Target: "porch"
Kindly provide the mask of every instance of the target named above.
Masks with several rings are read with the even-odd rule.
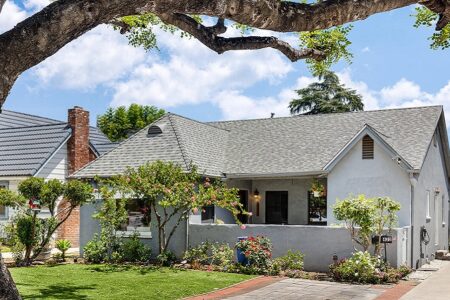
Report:
[[[306,178],[266,179],[227,179],[228,186],[239,189],[239,193],[240,201],[246,211],[251,212],[252,216],[240,215],[239,220],[245,224],[300,225],[310,225],[323,226],[327,225],[327,178],[320,178],[310,177]],[[201,217],[201,221],[197,219],[196,223],[235,224],[235,220],[229,212],[219,207],[204,207]],[[321,192],[316,190],[321,188]]]

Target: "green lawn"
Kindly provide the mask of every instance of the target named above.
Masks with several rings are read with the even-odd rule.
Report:
[[[173,270],[166,268],[159,269],[134,267],[111,267],[103,265],[89,265],[74,264],[70,265],[44,266],[25,268],[11,268],[10,270],[20,292],[24,299],[148,299],[177,299],[210,291],[221,288],[252,278],[252,276],[236,274],[196,271]]]

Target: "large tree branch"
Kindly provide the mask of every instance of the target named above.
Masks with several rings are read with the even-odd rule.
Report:
[[[190,34],[212,50],[220,54],[233,50],[253,50],[267,48],[277,49],[294,62],[300,59],[311,58],[319,60],[324,58],[324,54],[320,51],[309,49],[298,50],[294,48],[286,42],[282,41],[275,37],[270,36],[266,37],[261,36],[239,37],[227,38],[218,36],[216,33],[220,33],[225,32],[226,29],[221,18],[214,27],[206,27],[187,15],[179,14],[161,14],[160,17],[164,22],[174,25],[179,28]]]
[[[294,2],[275,0],[95,0],[57,0],[38,13],[30,17],[11,30],[0,35],[0,108],[4,102],[12,86],[21,73],[39,63],[55,53],[65,45],[100,24],[107,23],[122,16],[151,12],[158,15],[193,14],[205,15],[228,19],[253,27],[283,32],[309,31],[319,29],[323,29],[353,21],[364,19],[373,14],[387,11],[407,6],[418,2],[420,0],[333,0],[321,1],[315,4],[305,4]],[[209,43],[210,47],[222,51],[238,49],[258,49],[269,47],[277,49],[288,55],[291,60],[303,57],[316,55],[309,50],[305,53],[292,51],[287,44],[273,38],[248,38],[228,40],[218,37],[214,43]],[[2,4],[6,0],[0,0]]]
[[[6,0],[0,0],[0,13],[1,13],[4,3],[5,5]]]
[[[450,0],[420,0],[419,3],[431,10],[439,15],[439,19],[436,25],[436,30],[442,30],[446,25],[450,23]]]

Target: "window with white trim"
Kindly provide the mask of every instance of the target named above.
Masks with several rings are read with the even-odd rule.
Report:
[[[5,206],[0,205],[0,219],[6,219],[8,216],[8,208]],[[1,182],[0,183],[0,189],[8,189],[9,187],[9,183],[5,181]]]
[[[131,199],[126,205],[126,209],[128,213],[128,217],[127,222],[119,226],[118,230],[119,234],[129,235],[137,231],[140,233],[141,238],[149,237],[150,232],[151,212],[150,207],[146,204],[144,200],[138,199]]]
[[[431,219],[430,212],[430,192],[429,190],[425,191],[427,192],[426,207],[426,217],[427,219]]]

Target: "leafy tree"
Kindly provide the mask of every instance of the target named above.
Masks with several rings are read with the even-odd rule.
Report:
[[[92,187],[87,183],[76,180],[72,180],[66,183],[62,183],[56,179],[47,181],[41,178],[31,177],[20,183],[18,188],[19,194],[8,190],[0,190],[0,205],[11,206],[18,210],[18,216],[14,219],[16,231],[19,240],[25,247],[24,265],[29,265],[46,248],[52,237],[57,230],[70,216],[74,209],[87,202],[92,199]],[[40,218],[35,211],[31,210],[30,208],[34,200],[39,200],[42,207],[49,209],[50,217],[46,218]],[[58,201],[65,201],[68,203],[58,210],[56,209]]]
[[[300,98],[291,101],[289,107],[292,114],[303,114],[308,115],[332,113],[356,111],[361,111],[364,107],[361,96],[354,90],[346,88],[343,84],[341,84],[337,75],[330,71],[323,71],[323,74],[319,76],[319,82],[312,83],[305,88],[296,91]]]
[[[98,116],[97,125],[105,135],[107,135],[110,140],[115,141],[120,141],[128,137],[139,130],[152,123],[165,114],[165,111],[152,106],[144,106],[136,104],[131,104],[128,108],[121,106],[117,108],[110,108],[102,115]]]
[[[333,208],[333,213],[338,221],[343,221],[351,236],[352,240],[362,247],[363,251],[367,251],[372,242],[372,236],[376,235],[380,238],[386,228],[390,231],[396,223],[397,219],[396,213],[400,210],[400,204],[388,197],[382,197],[368,198],[363,195],[358,195],[357,197],[351,196],[341,201],[337,201]],[[380,256],[381,246],[379,242],[375,247],[374,254]]]
[[[197,168],[193,166],[186,172],[178,165],[171,162],[156,161],[134,169],[128,169],[123,176],[115,178],[116,185],[122,192],[124,199],[141,199],[149,209],[154,217],[153,224],[158,229],[159,253],[163,253],[167,251],[172,237],[183,220],[187,219],[190,213],[209,205],[215,205],[226,209],[232,213],[238,223],[237,216],[241,213],[247,214],[243,209],[238,197],[237,189],[231,188],[227,188],[222,181],[204,178],[197,172]]]

